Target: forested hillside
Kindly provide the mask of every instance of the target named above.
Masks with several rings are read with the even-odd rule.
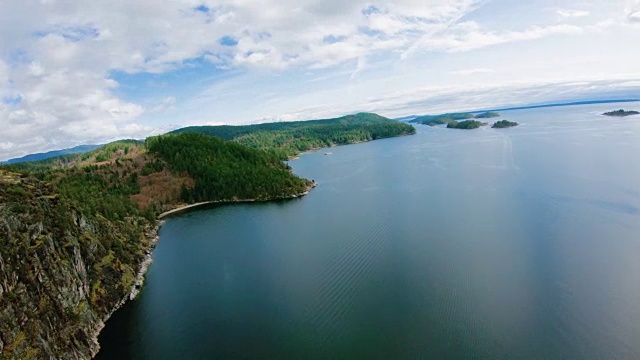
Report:
[[[99,147],[88,152],[68,154],[31,162],[18,163],[13,165],[14,168],[29,170],[45,170],[67,168],[75,166],[79,167],[89,165],[106,164],[116,160],[129,159],[133,158],[138,152],[144,148],[144,142],[136,140],[120,140]]]
[[[35,162],[0,167],[0,359],[87,359],[97,351],[96,335],[105,319],[126,300],[139,281],[155,238],[156,219],[159,213],[187,204],[203,201],[269,200],[297,197],[306,193],[316,183],[295,176],[282,159],[310,148],[363,141],[412,133],[414,127],[371,114],[359,114],[342,118],[304,123],[278,123],[244,127],[200,128],[201,132],[222,132],[221,137],[234,139],[230,142],[213,136],[185,131],[150,138],[145,142],[130,140],[117,141],[83,154],[72,154]]]
[[[271,151],[283,159],[293,156],[301,152],[313,149],[338,145],[349,144],[416,133],[413,126],[370,113],[359,113],[338,118],[321,120],[271,123],[240,126],[207,126],[189,127],[176,130],[172,133],[183,133],[188,132],[212,135],[225,140],[230,140],[249,147]]]
[[[177,173],[187,173],[195,182],[195,186],[191,188],[184,186],[181,191],[182,200],[189,203],[202,201],[252,199],[262,200],[288,198],[294,195],[301,195],[310,189],[312,182],[296,177],[278,157],[269,152],[256,150],[231,142],[225,141],[213,136],[191,133],[181,134],[171,134],[147,139],[147,146],[149,153],[168,163],[171,170]]]
[[[129,294],[154,236],[155,219],[159,212],[196,201],[248,199],[265,200],[298,196],[308,190],[312,183],[297,177],[275,155],[205,135],[183,134],[149,139],[149,152],[142,143],[120,142],[109,144],[88,154],[8,167],[0,169],[0,358],[15,359],[87,359],[98,349],[94,339],[102,322]]]

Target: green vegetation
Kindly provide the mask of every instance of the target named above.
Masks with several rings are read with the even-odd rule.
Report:
[[[156,218],[159,213],[189,203],[204,201],[266,200],[289,198],[303,194],[315,184],[294,175],[282,159],[310,149],[415,133],[413,126],[370,114],[358,114],[335,119],[232,127],[203,127],[182,129],[173,134],[149,138],[144,143],[134,140],[117,141],[83,154],[71,154],[34,162],[0,167],[0,299],[2,303],[0,314],[0,358],[19,359],[64,358],[90,358],[94,345],[91,340],[100,321],[118,306],[129,293],[145,256],[150,251]]]
[[[12,168],[35,171],[36,170],[45,170],[64,168],[87,165],[98,163],[103,163],[117,159],[129,154],[135,150],[143,148],[144,143],[137,140],[118,140],[102,146],[91,151],[79,154],[69,154],[50,158],[38,161],[20,163],[12,165]]]
[[[85,167],[83,171],[70,171],[54,182],[61,197],[72,202],[76,209],[86,216],[93,216],[97,214],[109,220],[123,220],[128,216],[140,216],[140,209],[130,200],[130,196],[139,193],[140,187],[137,181],[138,174],[122,175],[108,167]]]
[[[180,173],[185,172],[195,180],[195,186],[191,188],[183,187],[181,193],[182,200],[189,203],[218,200],[251,199],[262,200],[286,198],[303,193],[313,184],[292,174],[289,167],[280,161],[277,156],[269,152],[252,149],[232,142],[224,141],[214,136],[192,133],[180,133],[149,138],[146,143],[149,152],[168,163],[172,171]]]
[[[149,245],[148,237],[152,230],[152,222],[141,216],[140,211],[125,195],[135,189],[132,178],[123,178],[113,182],[105,181],[103,170],[95,167],[87,171],[73,171],[60,178],[57,173],[51,173],[48,181],[40,181],[28,172],[11,172],[0,169],[0,216],[2,220],[0,250],[0,282],[3,286],[0,326],[2,358],[14,359],[71,358],[90,358],[90,340],[97,322],[106,314],[130,291],[135,275]]]
[[[507,120],[504,120],[496,122],[490,127],[495,128],[505,128],[517,126],[520,125],[516,122],[512,122]]]
[[[618,110],[604,113],[603,115],[607,116],[618,117],[623,117],[627,116],[636,115],[640,114],[640,112],[636,111],[626,111],[622,109]]]
[[[500,117],[500,114],[496,112],[486,112],[482,113],[475,115],[475,118],[479,119],[483,119],[490,118]]]
[[[429,115],[416,118],[411,121],[413,123],[417,123],[431,126],[447,124],[447,128],[463,128],[468,129],[464,126],[472,126],[468,128],[475,128],[481,125],[476,126],[474,122],[469,123],[462,121],[463,125],[457,122],[461,120],[480,119],[499,117],[501,114],[494,112],[486,112],[476,115],[469,113],[450,113],[438,115]]]
[[[479,121],[473,120],[466,120],[464,121],[456,122],[456,121],[448,123],[446,128],[459,129],[464,129],[466,130],[471,129],[475,129],[488,124]]]
[[[282,160],[308,150],[338,145],[349,144],[416,133],[413,126],[369,113],[360,113],[333,119],[274,123],[240,126],[211,126],[189,127],[177,130],[172,133],[198,133],[216,136],[224,140],[230,140],[255,149],[267,150],[275,154]]]
[[[436,116],[430,115],[419,117],[411,121],[413,123],[417,123],[425,125],[433,126],[437,125],[448,124],[455,121],[462,120],[470,119],[474,118],[474,115],[470,113],[447,113],[449,114],[435,115]]]

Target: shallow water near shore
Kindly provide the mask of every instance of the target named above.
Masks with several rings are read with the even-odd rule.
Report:
[[[503,112],[504,118],[522,125],[507,129],[458,130],[417,125],[417,135],[332,148],[332,156],[323,156],[323,151],[307,154],[290,163],[299,176],[316,180],[320,185],[304,198],[270,203],[222,205],[169,218],[164,224],[141,295],[114,314],[99,337],[102,349],[97,359],[434,358],[498,359],[581,358],[640,358],[640,130],[640,117],[610,118],[597,115],[620,106],[611,104],[511,111]],[[640,108],[637,102],[623,107]]]

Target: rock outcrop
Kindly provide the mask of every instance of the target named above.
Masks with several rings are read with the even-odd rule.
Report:
[[[58,196],[53,186],[32,177],[0,170],[0,359],[89,359],[98,352],[97,334],[110,314],[128,299],[142,264],[148,256],[156,230],[151,222],[141,217],[131,216],[115,221],[96,214],[86,214]]]

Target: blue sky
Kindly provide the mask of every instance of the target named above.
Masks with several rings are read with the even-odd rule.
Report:
[[[458,0],[345,1],[341,0],[176,0],[159,3],[149,0],[87,2],[78,0],[3,0],[0,9],[0,160],[35,152],[124,138],[141,138],[183,126],[199,124],[239,124],[332,117],[360,111],[373,111],[389,117],[571,100],[640,97],[640,48],[640,0],[585,1],[581,0],[540,0],[533,2]]]

